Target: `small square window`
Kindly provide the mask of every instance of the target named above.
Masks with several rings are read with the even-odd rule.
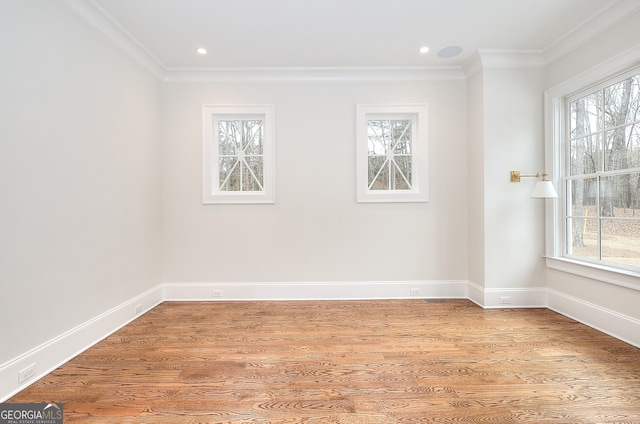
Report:
[[[229,106],[203,105],[203,203],[274,203],[273,172],[273,106]]]
[[[427,105],[357,105],[357,202],[427,202],[427,162]]]

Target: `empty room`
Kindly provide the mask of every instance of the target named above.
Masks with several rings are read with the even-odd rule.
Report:
[[[44,415],[50,422],[147,423],[640,423],[640,1],[627,0],[0,0],[0,424]]]

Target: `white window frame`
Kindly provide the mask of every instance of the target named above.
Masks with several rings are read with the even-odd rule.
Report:
[[[357,201],[361,203],[374,202],[428,202],[428,141],[427,118],[427,104],[361,105],[356,108],[357,179]],[[369,164],[368,139],[368,121],[377,119],[411,119],[413,128],[412,145],[412,169],[411,188],[406,190],[370,190],[368,186],[368,168]]]
[[[202,115],[203,135],[203,204],[264,204],[275,203],[274,180],[274,107],[270,105],[203,105]],[[220,190],[219,171],[219,143],[216,122],[221,119],[236,120],[263,120],[263,178],[262,191],[228,191]]]
[[[640,50],[636,49],[615,57],[550,89],[545,92],[545,169],[552,170],[552,180],[555,186],[559,188],[559,201],[548,200],[545,205],[545,231],[546,237],[545,250],[546,264],[549,268],[640,291],[640,272],[606,264],[579,260],[564,255],[566,234],[565,205],[567,196],[565,185],[566,152],[564,142],[566,132],[568,115],[566,109],[566,99],[580,92],[623,74],[640,65]]]

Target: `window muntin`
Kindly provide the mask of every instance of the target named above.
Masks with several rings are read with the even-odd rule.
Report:
[[[568,118],[566,183],[565,228],[564,256],[573,259],[602,264],[628,270],[640,271],[640,74],[636,71],[609,82],[591,91],[567,99]]]
[[[367,184],[368,190],[411,190],[413,184],[412,177],[413,160],[412,153],[412,144],[416,138],[413,128],[415,128],[415,117],[397,117],[371,116],[367,121],[368,151],[368,175]]]
[[[264,157],[263,152],[264,120],[259,117],[239,119],[222,118],[216,117],[214,121],[214,127],[217,131],[219,187],[220,192],[247,191],[260,192],[264,190]]]
[[[273,203],[273,142],[272,137],[273,115],[271,106],[224,106],[204,105],[203,110],[203,203]]]
[[[357,144],[358,202],[413,202],[427,201],[427,127],[426,105],[357,105]]]

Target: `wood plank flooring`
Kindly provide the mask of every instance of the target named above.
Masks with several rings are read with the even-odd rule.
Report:
[[[483,310],[467,300],[387,300],[379,301],[235,302],[165,302],[10,399],[9,402],[64,402],[65,423],[321,423],[356,424],[401,423],[640,423],[640,350],[546,309]]]

